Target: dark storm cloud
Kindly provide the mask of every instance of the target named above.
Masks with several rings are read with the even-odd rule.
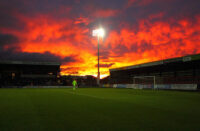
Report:
[[[18,38],[15,36],[11,34],[0,34],[0,45],[1,49],[4,45],[9,45],[7,44],[11,45],[9,44],[15,44],[19,42]]]
[[[36,53],[26,53],[18,52],[14,52],[10,50],[6,50],[8,51],[4,51],[0,53],[0,55],[1,59],[6,60],[11,60],[12,62],[12,60],[16,61],[14,60],[21,61],[40,61],[38,62],[45,61],[51,62],[54,61],[59,62],[60,60],[59,58],[47,52],[43,53],[44,54]]]
[[[95,17],[90,15],[98,10],[107,10],[105,9],[117,10],[118,12],[116,16],[112,18],[96,18],[93,23],[99,23],[108,24],[109,26],[113,26],[112,29],[116,28],[121,24],[122,20],[128,23],[135,23],[141,19],[149,19],[149,15],[156,14],[162,12],[164,13],[163,17],[159,18],[162,20],[171,17],[180,18],[186,16],[192,17],[193,16],[200,13],[200,7],[199,9],[200,1],[198,0],[193,0],[192,2],[188,0],[153,0],[147,4],[141,4],[144,0],[133,2],[132,6],[126,7],[125,6],[128,2],[128,0],[84,0],[85,1],[79,0],[50,0],[46,1],[36,0],[32,1],[22,0],[12,0],[8,1],[1,1],[0,4],[1,9],[0,13],[0,17],[2,18],[0,22],[2,26],[8,25],[13,27],[19,27],[20,21],[16,18],[15,13],[21,13],[28,16],[42,14],[47,14],[55,18],[64,18],[66,17],[77,18],[81,16],[88,17]],[[70,8],[68,13],[66,8]],[[20,26],[23,26],[22,22]],[[94,24],[90,25],[93,26]],[[100,17],[102,16],[97,16]]]
[[[26,13],[26,9],[29,9],[27,8],[29,7],[25,6],[25,2],[22,0],[23,1],[12,0],[6,1],[8,0],[1,0],[0,3],[0,27],[14,29],[22,30],[24,27],[24,23],[21,21],[20,20],[16,14],[19,12]]]
[[[43,0],[30,0],[32,1],[26,0],[13,0],[5,1],[7,0],[2,0],[1,3],[0,7],[4,7],[11,11],[15,11],[20,12],[25,14],[40,13],[47,13],[51,12],[55,10],[59,10],[60,7],[73,5],[76,2],[69,0],[47,0],[49,1]]]
[[[0,60],[11,60],[16,61],[14,60],[21,61],[39,61],[56,62],[65,62],[63,63],[75,62],[76,60],[74,56],[68,56],[64,58],[60,58],[59,56],[56,56],[48,52],[42,53],[31,53],[21,52],[17,52],[18,48],[17,46],[14,46],[19,43],[19,39],[15,36],[10,34],[0,34]],[[7,45],[12,45],[12,48],[6,49],[3,48]]]
[[[17,12],[22,13],[26,15],[43,14],[50,14],[51,12],[51,15],[58,16],[66,17],[67,12],[65,10],[67,7],[71,9],[70,14],[72,15],[67,17],[78,17],[84,15],[88,16],[90,13],[94,12],[99,9],[120,9],[123,5],[125,3],[124,0],[112,0],[108,1],[104,0],[83,0],[85,1],[79,0],[47,0],[49,1],[43,0],[34,0],[30,1],[26,0],[12,0],[6,1],[4,0],[0,2],[1,11],[2,10],[4,10],[3,13],[12,13]]]
[[[20,52],[16,52],[12,50],[1,50],[0,53],[0,59],[2,60],[19,61],[28,61],[41,62],[45,61],[46,62],[57,62],[64,63],[75,62],[76,60],[73,56],[69,56],[64,58],[63,59],[58,56],[56,56],[48,52],[42,53],[32,53]]]
[[[199,9],[200,1],[198,0],[193,0],[192,2],[188,0],[152,0],[152,2],[143,5],[137,4],[137,2],[131,6],[125,9],[122,17],[126,22],[134,24],[135,22],[135,25],[138,21],[143,20],[148,20],[152,22],[157,20],[164,21],[168,20],[169,18],[178,19],[176,20],[186,17],[188,17],[192,19],[194,16],[199,14],[200,12],[200,7]],[[155,15],[160,13],[163,13],[163,16],[156,17],[152,19],[151,20],[150,16]]]
[[[108,1],[104,0],[98,1],[100,0],[86,0],[82,1],[76,0],[50,0],[46,1],[36,0],[31,1],[23,0],[11,0],[9,1],[1,1],[0,4],[1,9],[0,10],[0,17],[2,18],[0,22],[0,26],[7,27],[18,28],[19,30],[23,28],[24,28],[24,23],[19,19],[17,15],[22,14],[25,16],[34,17],[38,15],[44,14],[58,20],[60,19],[67,18],[75,19],[83,16],[84,17],[93,19],[94,23],[100,23],[104,24],[108,23],[113,19],[107,18],[100,18],[102,14],[101,12],[100,15],[94,13],[100,11],[106,10],[104,11],[113,10],[120,10],[126,2],[123,0],[112,0]],[[95,16],[98,17],[94,19]],[[84,26],[86,25],[81,25]]]
[[[68,56],[62,59],[62,62],[66,63],[71,62],[76,62],[77,61],[75,56]]]
[[[100,64],[99,66],[102,68],[108,68],[115,64],[116,63],[111,63],[109,64]],[[97,67],[98,67],[98,65],[94,66]]]
[[[90,5],[90,3],[94,5],[96,6],[94,7],[104,8],[104,9],[108,8],[115,9],[119,9],[123,7],[123,6],[126,2],[126,0],[86,0],[88,5],[89,3]]]
[[[9,12],[5,11],[4,11],[0,9],[0,20],[1,18],[0,23],[0,27],[13,29],[22,30],[24,27],[24,23],[22,22],[15,16],[14,15],[13,13],[8,11]]]

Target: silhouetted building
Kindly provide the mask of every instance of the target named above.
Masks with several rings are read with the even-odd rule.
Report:
[[[110,78],[110,76],[108,76],[103,78],[100,80],[101,85],[102,84],[109,84]]]
[[[59,84],[59,80],[58,80],[60,72],[60,63],[46,62],[31,62],[13,61],[1,61],[0,64],[0,85],[3,86],[18,86],[37,85],[55,85]]]
[[[153,81],[157,84],[200,84],[200,54],[196,54],[198,55],[190,55],[182,57],[175,58],[158,61],[152,62],[136,65],[118,68],[112,69],[110,69],[110,83],[113,84],[133,84],[131,83],[140,84],[152,84]]]

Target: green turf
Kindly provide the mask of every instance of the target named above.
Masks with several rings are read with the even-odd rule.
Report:
[[[196,92],[161,91],[147,90],[121,89],[111,89],[89,88],[79,89],[74,92],[72,89],[0,89],[0,131],[15,130],[56,130],[60,131],[65,130],[84,130],[88,131],[109,130],[183,130],[200,130],[200,93]]]

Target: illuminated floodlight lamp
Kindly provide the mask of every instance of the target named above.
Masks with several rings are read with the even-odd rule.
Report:
[[[105,34],[105,32],[103,28],[101,28],[93,30],[93,36],[102,37],[103,38]]]

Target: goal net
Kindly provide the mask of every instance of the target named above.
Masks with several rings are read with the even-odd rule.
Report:
[[[133,83],[135,84],[148,85],[153,85],[154,89],[155,88],[156,82],[156,77],[154,76],[134,76],[133,79]]]

